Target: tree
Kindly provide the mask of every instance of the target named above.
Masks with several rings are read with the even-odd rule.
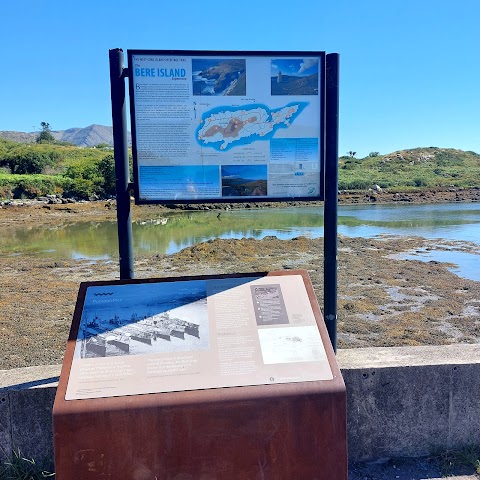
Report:
[[[51,143],[55,142],[55,139],[52,134],[51,131],[49,123],[45,122],[41,122],[41,130],[39,134],[36,139],[36,143]]]
[[[353,151],[348,151],[350,152],[347,152],[350,157],[353,158],[354,158],[357,152]]]
[[[116,183],[115,168],[114,155],[108,155],[101,160],[98,166],[98,170],[102,175],[104,179],[103,186],[103,195],[115,195],[116,191]]]
[[[374,152],[370,152],[368,156],[368,157],[372,157],[371,158],[380,156],[380,153],[376,151],[372,151]]]

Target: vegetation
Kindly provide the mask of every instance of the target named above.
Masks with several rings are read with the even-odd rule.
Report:
[[[36,148],[33,148],[29,145],[19,145],[9,149],[4,153],[0,159],[0,167],[7,167],[12,174],[40,174],[49,166],[54,166],[58,158],[58,153],[50,148],[42,145]]]
[[[36,140],[37,143],[51,143],[55,142],[55,139],[52,134],[51,131],[49,123],[45,122],[41,122],[41,130]]]
[[[114,160],[111,150],[104,147],[100,148],[85,148],[55,143],[22,144],[0,139],[0,198],[32,198],[49,194],[53,194],[82,199],[94,197],[105,198],[115,194],[115,186]]]
[[[37,464],[34,459],[25,458],[21,453],[20,450],[14,450],[10,461],[6,461],[0,464],[0,480],[42,480],[46,478],[54,479],[56,474],[46,471],[45,466]]]
[[[49,194],[54,194],[84,199],[93,197],[104,198],[114,195],[115,191],[114,161],[111,147],[105,144],[85,148],[66,144],[42,142],[31,144],[23,144],[0,139],[0,198],[32,198]],[[375,151],[371,152],[364,158],[357,158],[354,150],[339,158],[339,190],[367,190],[377,185],[392,192],[401,191],[456,187],[461,188],[479,187],[480,169],[480,155],[474,152],[430,147],[401,151],[386,155],[381,155]],[[44,131],[49,132],[49,125],[44,122]]]
[[[115,194],[115,183],[114,160],[113,155],[108,155],[96,161],[88,160],[79,161],[71,164],[67,167],[64,176],[71,181],[69,185],[67,195],[75,197],[86,198],[94,196],[103,197],[110,196]]]
[[[370,188],[374,185],[394,191],[417,189],[429,189],[449,187],[471,188],[479,186],[480,170],[480,155],[473,152],[466,152],[459,150],[430,147],[401,151],[386,155],[380,155],[376,152],[371,152],[366,158],[358,159],[350,155],[341,157],[339,163],[339,190],[362,190]]]
[[[30,175],[12,175],[0,173],[0,198],[22,198],[31,199],[49,194],[62,194],[71,189],[72,182],[70,182],[65,177],[58,175],[44,175],[40,174]]]
[[[480,446],[474,445],[469,445],[458,451],[453,451],[449,450],[436,455],[439,465],[441,471],[443,476],[450,476],[454,471],[460,467],[474,468],[476,474],[480,474]]]

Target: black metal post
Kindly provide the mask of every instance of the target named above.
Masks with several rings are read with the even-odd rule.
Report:
[[[129,186],[130,180],[129,176],[128,145],[126,115],[126,93],[123,60],[123,49],[109,49],[111,93],[114,148],[116,187],[117,221],[119,249],[120,279],[134,279],[133,258],[133,243],[130,194]]]
[[[337,335],[337,217],[338,195],[338,141],[339,109],[339,55],[335,53],[326,55],[326,123],[325,178],[324,241],[324,316],[327,328],[334,351],[336,351]]]

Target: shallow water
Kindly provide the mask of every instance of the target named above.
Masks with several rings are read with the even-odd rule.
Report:
[[[476,254],[461,252],[454,248],[448,251],[440,250],[431,250],[423,252],[406,252],[404,257],[427,261],[433,260],[453,263],[458,266],[451,269],[458,275],[480,281],[480,203],[457,203],[456,204],[388,205],[356,205],[340,206],[338,212],[338,233],[346,236],[372,238],[384,236],[417,236],[429,239],[438,239],[450,241],[470,242],[479,247]],[[168,212],[163,216],[146,221],[138,222],[133,224],[134,249],[135,253],[152,252],[172,254],[188,246],[216,238],[237,238],[250,237],[259,239],[272,235],[284,240],[303,235],[312,238],[323,236],[323,209],[319,207],[248,209],[225,211],[189,212]],[[92,261],[107,260],[118,255],[117,229],[115,222],[92,222],[88,223],[78,223],[50,229],[24,227],[9,231],[9,236],[0,234],[0,252],[12,255],[28,252],[60,259],[88,259]]]

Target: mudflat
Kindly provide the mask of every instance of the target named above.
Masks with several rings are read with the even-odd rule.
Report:
[[[461,278],[450,272],[446,263],[397,259],[394,254],[431,248],[447,250],[454,245],[464,251],[478,253],[478,246],[462,243],[433,241],[415,237],[385,237],[381,239],[370,239],[339,237],[338,246],[339,267],[338,272],[338,346],[343,349],[371,346],[434,345],[457,343],[480,343],[480,282]],[[119,279],[118,261],[60,260],[27,253],[15,256],[2,253],[0,257],[0,369],[61,363],[70,326],[80,281]],[[135,257],[135,277],[139,278],[295,269],[305,269],[309,272],[321,307],[323,303],[323,240],[300,237],[290,240],[280,240],[275,237],[261,239],[215,240],[190,247],[170,256],[156,253],[141,254]],[[116,220],[115,204],[111,202],[92,202],[88,203],[23,206],[5,206],[0,209],[0,228],[3,235],[8,235],[19,224],[50,228],[74,222],[98,220]],[[159,206],[133,206],[133,220],[151,218],[165,209]],[[370,201],[367,196],[360,196],[360,202]]]

